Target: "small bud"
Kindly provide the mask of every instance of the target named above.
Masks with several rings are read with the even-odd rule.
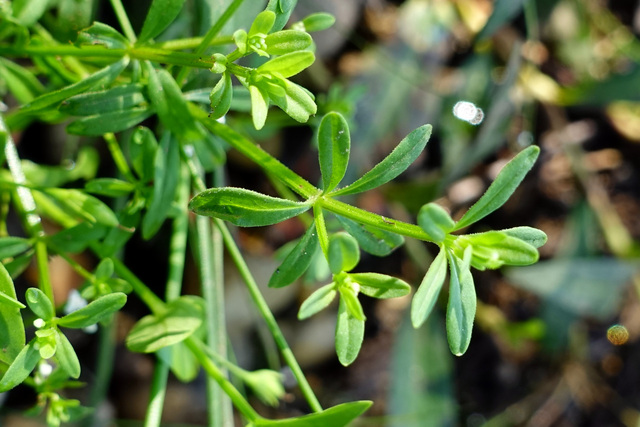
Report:
[[[46,322],[41,318],[36,318],[33,323],[34,327],[38,328],[39,329],[43,328],[46,324]]]

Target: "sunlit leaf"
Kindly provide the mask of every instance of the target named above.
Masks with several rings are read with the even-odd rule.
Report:
[[[107,318],[112,314],[119,310],[125,305],[127,298],[124,293],[118,292],[102,296],[83,307],[57,320],[59,326],[70,328],[84,328],[95,324]]]
[[[459,258],[449,251],[447,255],[449,259],[450,273],[449,299],[447,309],[446,322],[447,336],[451,352],[456,356],[460,356],[465,353],[469,345],[471,338],[477,303],[474,283],[469,267],[468,261]],[[464,257],[468,258],[470,254],[470,247]]]
[[[360,292],[371,297],[382,299],[401,297],[409,294],[411,290],[410,285],[401,279],[383,274],[377,273],[351,273],[347,276],[359,285]]]
[[[51,320],[55,315],[55,310],[50,300],[44,292],[37,288],[32,287],[27,289],[25,295],[27,304],[33,313],[40,318],[46,321]]]
[[[138,38],[137,43],[142,44],[157,36],[169,26],[179,14],[183,6],[184,0],[153,0],[145,19],[142,29]]]
[[[445,250],[441,249],[439,253],[431,264],[418,289],[413,297],[411,309],[411,321],[414,328],[420,327],[428,317],[432,310],[436,302],[445,280],[447,263]]]
[[[340,298],[339,308],[335,336],[335,343],[337,355],[341,365],[348,366],[356,359],[362,344],[364,336],[364,328],[365,322],[354,317],[350,314],[344,298]]]
[[[323,192],[331,192],[340,182],[345,175],[349,159],[350,145],[350,135],[348,125],[343,116],[339,113],[331,112],[324,116],[319,126],[318,133],[318,142],[319,160],[323,184]]]
[[[23,382],[33,370],[40,359],[40,355],[38,351],[35,347],[35,343],[36,339],[34,338],[19,352],[0,381],[0,392],[5,392],[15,387]]]
[[[333,282],[329,284],[325,285],[313,292],[302,304],[298,312],[298,319],[302,320],[312,316],[325,308],[334,300],[337,293],[335,284]]]

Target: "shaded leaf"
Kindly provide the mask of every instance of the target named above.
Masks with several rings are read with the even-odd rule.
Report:
[[[365,322],[354,317],[350,314],[344,298],[340,298],[335,337],[335,343],[337,355],[340,362],[343,366],[348,366],[356,359],[362,344],[364,336],[364,326]]]
[[[116,111],[131,110],[135,107],[147,105],[147,101],[142,91],[143,85],[136,83],[117,86],[104,91],[83,93],[67,99],[60,105],[59,110],[67,114],[77,116],[86,116],[99,115]]]
[[[13,282],[7,270],[1,262],[0,264],[0,293],[3,297],[0,300],[0,361],[9,365],[22,349],[25,344],[25,333],[24,326],[20,309],[25,307],[21,303],[17,304],[18,302]]]
[[[448,233],[454,228],[455,223],[447,211],[439,205],[435,203],[429,203],[422,206],[417,217],[417,223],[422,229],[434,242],[439,243],[443,242]]]
[[[80,376],[81,370],[80,363],[76,353],[73,347],[65,335],[56,329],[55,331],[57,344],[56,349],[56,358],[62,369],[72,378],[76,379]]]
[[[231,74],[229,72],[225,72],[212,90],[209,96],[212,112],[210,116],[215,119],[217,119],[227,114],[230,107],[233,96],[233,90],[231,78]]]
[[[183,6],[184,0],[153,0],[147,14],[141,31],[136,44],[142,44],[157,36],[169,26],[173,22],[180,12]]]
[[[40,359],[40,355],[35,346],[36,339],[34,338],[19,352],[0,381],[0,392],[5,392],[15,387],[23,382],[33,370]]]
[[[85,45],[101,45],[111,49],[126,49],[129,43],[125,36],[112,27],[100,22],[95,22],[89,27],[79,32],[75,44],[76,46]]]
[[[313,223],[291,251],[287,255],[271,277],[267,286],[274,288],[284,287],[292,283],[304,274],[311,263],[316,252],[319,246],[319,243],[315,227],[315,223]]]
[[[358,223],[347,218],[337,215],[339,221],[348,233],[355,237],[360,247],[365,251],[373,255],[382,257],[390,254],[391,252],[404,243],[404,236],[364,224]]]
[[[302,304],[298,312],[298,319],[303,320],[314,315],[325,308],[334,300],[337,293],[334,282],[329,284],[325,285],[313,292]]]
[[[449,259],[450,275],[449,299],[447,309],[446,321],[447,337],[450,349],[454,355],[459,356],[465,353],[470,343],[475,315],[477,302],[473,278],[469,269],[468,261],[463,261],[451,252],[446,252]],[[470,247],[465,253],[465,258],[470,257]]]
[[[345,271],[350,271],[357,265],[360,259],[360,251],[356,239],[346,232],[339,232],[332,235],[329,240],[328,253],[328,260],[331,271],[335,274]]]
[[[0,238],[0,260],[8,258],[12,258],[26,252],[32,248],[30,241],[28,239],[8,236]]]
[[[367,410],[372,405],[372,401],[358,401],[341,404],[322,411],[294,418],[275,420],[260,418],[252,423],[257,427],[344,427],[348,425],[355,419]]]
[[[55,310],[51,302],[44,292],[37,288],[32,287],[27,289],[25,295],[27,304],[33,313],[40,318],[46,321],[51,320],[55,315]]]

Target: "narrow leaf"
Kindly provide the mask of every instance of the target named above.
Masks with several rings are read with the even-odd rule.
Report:
[[[345,303],[350,316],[361,321],[365,321],[366,319],[362,306],[358,298],[358,296],[353,286],[341,286],[339,289],[341,301],[343,299]]]
[[[537,146],[531,146],[523,150],[504,166],[494,181],[489,187],[483,196],[470,208],[456,224],[454,230],[458,230],[474,223],[488,215],[503,205],[513,193],[533,166],[539,154],[540,150]]]
[[[335,18],[332,14],[321,12],[311,14],[304,18],[301,22],[303,24],[305,32],[312,32],[321,31],[330,28],[335,22]]]
[[[58,205],[67,212],[79,218],[82,218],[93,223],[98,223],[107,226],[115,227],[119,224],[116,216],[112,210],[105,204],[96,198],[78,190],[72,189],[54,188],[50,188],[42,191],[48,196],[55,200]]]
[[[271,55],[283,55],[289,53],[306,49],[313,44],[311,36],[307,33],[303,31],[291,30],[282,30],[268,35],[265,40],[267,45],[266,52]]]
[[[37,288],[32,287],[27,289],[25,295],[27,304],[33,313],[40,318],[46,321],[51,320],[55,315],[55,310],[51,302],[44,292]]]
[[[271,101],[280,108],[288,115],[295,120],[301,123],[306,123],[310,116],[316,113],[317,107],[311,94],[304,88],[286,79],[282,80],[284,91],[284,95],[273,93],[269,94]]]
[[[335,339],[335,343],[337,355],[340,362],[343,366],[348,366],[356,359],[362,344],[364,336],[364,321],[351,316],[344,299],[340,298],[339,308],[336,327]]]
[[[471,264],[476,268],[483,270],[486,268],[492,269],[496,269],[504,265],[528,265],[536,263],[539,258],[539,254],[536,248],[525,241],[508,235],[500,231],[488,231],[488,232],[466,235],[459,237],[461,247],[471,246],[473,254]]]
[[[418,328],[425,322],[432,310],[436,302],[445,280],[447,263],[445,250],[442,248],[430,266],[413,298],[411,309],[411,320],[414,328]]]
[[[123,131],[135,126],[145,120],[153,114],[153,111],[146,106],[141,108],[134,108],[126,110],[115,111],[86,117],[74,121],[68,125],[66,129],[69,134],[91,136],[100,136],[106,133],[115,133]]]
[[[269,97],[266,91],[262,88],[254,85],[250,85],[249,89],[251,101],[251,111],[254,127],[258,130],[262,129],[266,121],[269,104]]]
[[[67,338],[63,333],[56,329],[55,331],[57,344],[55,356],[62,369],[72,378],[76,379],[80,376],[81,370],[79,359],[73,347]]]
[[[84,93],[77,95],[63,101],[59,108],[59,110],[67,114],[77,116],[88,116],[108,113],[116,111],[129,110],[133,108],[146,105],[147,101],[142,91],[143,87],[141,84],[134,83],[118,86],[104,91]]]
[[[360,292],[371,297],[382,299],[401,297],[409,294],[411,290],[411,286],[401,279],[383,274],[375,273],[352,273],[348,275],[354,282],[359,283]]]
[[[23,382],[33,370],[40,359],[40,354],[35,348],[36,339],[34,338],[19,352],[0,381],[0,392],[5,392],[15,387]]]
[[[138,38],[137,44],[142,44],[157,36],[169,26],[173,22],[180,12],[184,4],[184,0],[153,0],[150,7],[149,11],[146,16],[142,29]]]
[[[126,196],[135,189],[135,185],[129,182],[113,178],[98,178],[87,182],[85,185],[85,191],[92,193],[110,197],[117,197]]]
[[[412,132],[400,142],[398,146],[384,159],[373,168],[356,181],[348,186],[333,192],[333,196],[360,193],[382,185],[394,179],[407,169],[410,165],[420,154],[426,145],[430,137],[432,129],[431,125],[425,125]]]
[[[170,133],[165,132],[159,146],[157,147],[154,160],[154,182],[153,191],[148,202],[147,211],[142,222],[142,235],[144,239],[149,239],[157,232],[169,213],[174,198],[180,175],[180,156],[178,142],[172,138]]]
[[[238,188],[227,187],[223,188],[213,188],[200,193],[193,198],[189,204],[189,208],[197,214],[216,217],[230,222],[235,225],[246,227],[271,225],[299,215],[310,208],[309,204],[268,196],[249,190]]]
[[[404,240],[403,236],[398,234],[356,222],[347,218],[337,215],[339,221],[347,232],[356,238],[360,247],[366,252],[381,257],[389,255],[394,250],[403,244]]]
[[[252,24],[248,33],[248,36],[251,37],[258,34],[266,34],[270,31],[274,24],[276,16],[274,12],[266,10],[259,13],[254,20]]]
[[[319,246],[319,242],[315,227],[315,222],[308,229],[292,250],[288,254],[269,280],[268,286],[272,288],[277,288],[286,286],[292,283],[304,274],[311,263],[316,252]]]
[[[129,62],[128,56],[108,66],[84,79],[77,82],[62,89],[42,95],[20,109],[21,112],[35,112],[44,109],[60,102],[72,96],[79,94],[96,87],[101,88],[105,87],[115,80],[118,75],[125,69]]]
[[[117,292],[102,296],[85,306],[59,319],[57,323],[59,326],[76,329],[83,328],[93,325],[105,319],[120,309],[125,305],[127,298],[124,293]]]
[[[155,168],[156,152],[158,148],[158,143],[153,133],[149,128],[142,126],[138,126],[134,131],[131,137],[131,141],[129,145],[129,152],[133,168],[143,184],[150,181],[154,178]]]
[[[31,244],[29,240],[24,238],[14,237],[9,236],[0,238],[0,260],[17,256],[31,249]]]
[[[273,32],[279,31],[285,26],[288,21],[291,14],[297,3],[297,0],[269,0],[266,10],[273,11],[276,15],[276,19],[274,25],[271,30]]]
[[[303,320],[312,316],[325,308],[334,300],[337,293],[334,282],[329,284],[325,285],[313,292],[302,304],[298,313],[298,319]]]
[[[332,191],[340,182],[345,175],[349,159],[350,145],[350,135],[348,125],[341,113],[331,112],[324,116],[319,126],[318,133],[318,140],[319,160],[323,184],[323,189],[325,193]]]
[[[454,355],[459,356],[465,353],[470,343],[475,315],[477,302],[473,278],[469,269],[468,263],[463,261],[451,252],[448,252],[451,279],[450,277],[449,299],[447,309],[446,321],[447,337],[450,349]],[[465,256],[471,251],[469,247]]]
[[[87,45],[101,45],[111,49],[126,49],[129,43],[126,37],[112,27],[103,23],[95,22],[89,27],[79,32],[75,44],[76,46]]]

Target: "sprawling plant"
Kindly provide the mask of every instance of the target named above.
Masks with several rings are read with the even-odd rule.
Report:
[[[1,218],[0,227],[0,341],[0,392],[25,383],[38,393],[37,409],[46,410],[47,423],[53,426],[88,415],[88,408],[59,394],[65,387],[76,386],[81,374],[79,359],[66,334],[68,329],[113,328],[114,314],[126,304],[127,294],[135,294],[151,311],[131,329],[125,343],[130,351],[157,354],[157,363],[146,425],[158,425],[169,369],[182,381],[192,381],[201,367],[210,379],[208,391],[212,426],[230,423],[229,399],[250,426],[344,426],[363,413],[372,403],[361,400],[323,409],[300,368],[248,268],[226,222],[241,227],[268,226],[298,216],[308,226],[269,280],[269,287],[280,288],[297,281],[311,266],[326,268],[332,278],[301,303],[298,319],[311,317],[339,297],[335,343],[337,357],[344,366],[355,361],[363,341],[366,318],[359,297],[394,298],[411,294],[411,286],[401,279],[376,272],[355,272],[362,251],[385,257],[409,238],[434,243],[440,250],[413,297],[410,317],[416,329],[422,325],[434,307],[449,270],[449,289],[446,324],[449,345],[453,354],[463,355],[470,342],[477,301],[470,267],[482,270],[536,263],[545,234],[528,226],[463,235],[466,228],[502,206],[534,164],[539,151],[534,145],[521,151],[502,170],[487,191],[457,222],[437,203],[425,203],[413,224],[375,214],[351,204],[352,196],[382,186],[402,174],[424,150],[432,132],[429,124],[410,132],[379,164],[351,183],[344,183],[351,147],[349,124],[339,112],[326,112],[317,129],[320,186],[314,186],[222,120],[232,109],[239,117],[236,98],[249,99],[252,124],[259,131],[266,124],[270,105],[275,105],[295,121],[305,123],[318,112],[313,94],[290,79],[314,63],[313,42],[309,32],[325,29],[333,23],[331,15],[314,14],[284,29],[296,1],[271,0],[246,31],[240,28],[228,37],[218,34],[243,1],[234,0],[203,37],[155,41],[180,13],[183,0],[153,0],[140,32],[135,34],[119,0],[110,1],[123,32],[98,21],[78,32],[73,44],[58,40],[51,31],[71,20],[68,7],[89,16],[92,8],[70,0],[0,2],[0,84],[9,107],[0,114],[0,142],[6,166],[0,173]],[[222,262],[224,247],[237,266],[251,296],[308,403],[310,415],[275,421],[259,415],[235,384],[241,382],[266,403],[276,405],[284,391],[279,373],[270,370],[246,371],[227,358]],[[90,145],[74,154],[74,167],[46,166],[20,159],[12,136],[34,122],[65,123],[68,136],[103,137],[117,171],[114,177],[96,177],[98,158]],[[120,258],[134,232],[150,240],[168,219],[172,222],[166,291],[162,299],[147,287]],[[220,184],[207,189],[206,172],[220,178],[229,146],[262,168],[281,192],[278,197]],[[80,305],[66,304],[67,315],[54,299],[48,262],[51,255],[59,255],[86,280],[79,294],[69,297]],[[182,295],[181,286],[188,240],[198,261],[202,289],[201,296]],[[27,288],[23,304],[16,294],[13,279],[19,277],[33,260],[38,270],[38,286]],[[90,250],[101,260],[93,272],[83,268],[71,255]],[[23,234],[8,235],[8,211],[16,212],[22,223]],[[93,392],[87,406],[97,405],[103,396]],[[104,339],[102,353],[109,354],[114,344]],[[46,233],[42,221],[56,225]]]

